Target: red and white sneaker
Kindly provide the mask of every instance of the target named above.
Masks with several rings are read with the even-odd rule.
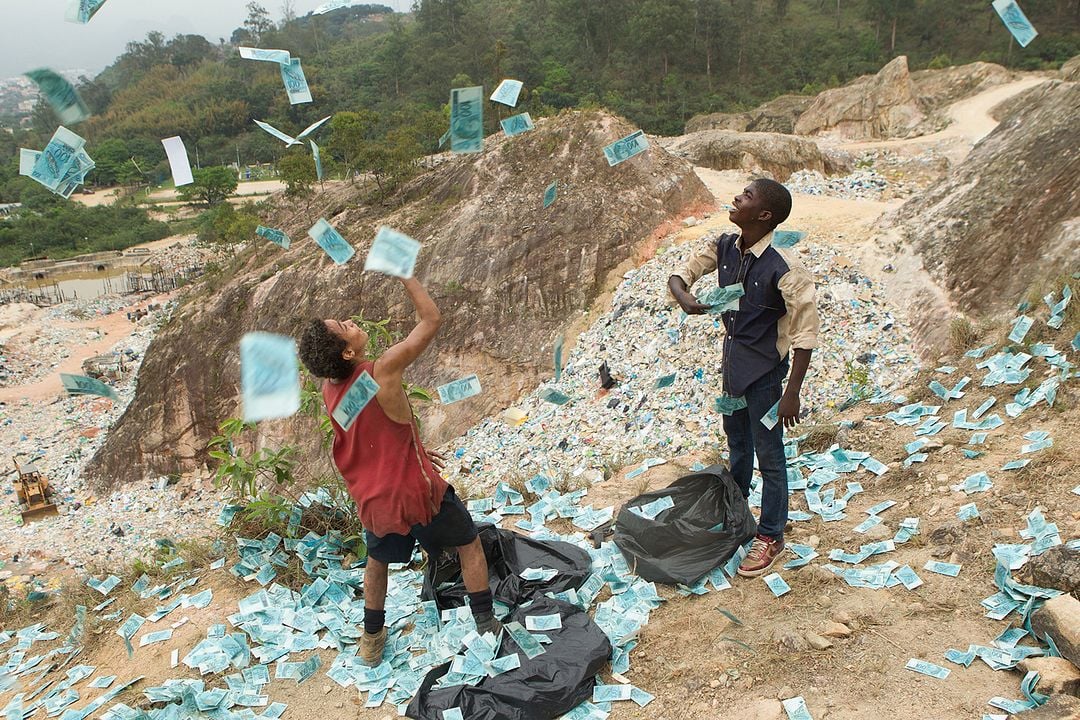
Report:
[[[756,535],[748,554],[738,568],[738,575],[745,577],[757,577],[768,572],[785,548],[784,540],[778,540],[761,535]]]

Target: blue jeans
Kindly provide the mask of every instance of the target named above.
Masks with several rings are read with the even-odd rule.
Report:
[[[723,417],[723,427],[729,444],[731,473],[745,497],[749,497],[755,451],[763,481],[762,490],[762,505],[758,529],[759,534],[778,540],[782,539],[788,516],[788,502],[787,465],[784,451],[782,422],[770,430],[759,421],[780,400],[788,370],[788,362],[784,361],[777,367],[750,385],[744,395],[748,407]]]

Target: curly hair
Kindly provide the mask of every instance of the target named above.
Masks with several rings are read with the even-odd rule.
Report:
[[[792,196],[786,187],[777,181],[765,178],[760,178],[753,181],[764,200],[764,206],[772,212],[774,229],[788,219],[792,208]]]
[[[299,356],[305,367],[316,377],[337,380],[347,380],[356,368],[342,356],[347,346],[345,341],[328,329],[323,319],[314,318],[305,327],[299,341]]]

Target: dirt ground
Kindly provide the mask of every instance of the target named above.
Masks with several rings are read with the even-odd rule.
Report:
[[[967,669],[944,662],[942,652],[974,643],[989,644],[1007,625],[986,619],[978,601],[994,592],[992,545],[997,542],[1017,542],[1026,514],[1040,505],[1065,539],[1080,535],[1080,513],[1069,491],[1080,474],[1080,404],[1075,387],[1063,388],[1053,409],[1040,405],[991,434],[982,459],[964,460],[958,450],[969,434],[947,429],[937,439],[944,445],[914,469],[903,469],[904,445],[912,440],[912,430],[870,419],[882,406],[858,405],[840,418],[855,421],[845,447],[868,451],[891,468],[882,478],[860,473],[865,492],[851,502],[846,520],[826,524],[819,519],[792,524],[788,540],[817,546],[823,557],[832,547],[853,550],[870,537],[851,532],[866,508],[888,498],[899,504],[882,514],[886,522],[873,532],[893,534],[903,517],[921,517],[920,534],[885,558],[913,566],[926,584],[910,592],[901,587],[877,591],[852,588],[815,564],[782,573],[793,591],[775,599],[760,579],[736,579],[729,590],[684,599],[668,586],[659,589],[667,602],[653,613],[631,658],[630,681],[657,697],[647,708],[615,702],[612,719],[693,719],[778,720],[784,716],[778,699],[802,694],[815,720],[850,720],[897,715],[924,718],[977,718],[992,709],[984,703],[994,695],[1020,697],[1018,672],[993,672],[978,660]],[[111,627],[96,637],[78,660],[124,680],[142,674],[146,679],[118,700],[137,703],[139,689],[171,677],[194,677],[184,666],[169,670],[169,655],[177,647],[182,657],[206,632],[206,628],[234,611],[237,599],[256,590],[221,571],[206,574],[192,592],[212,586],[215,599],[207,610],[177,610],[169,620],[189,619],[168,642],[137,650],[130,660]],[[875,219],[895,204],[796,195],[790,227],[809,231],[819,243],[851,248],[854,263]],[[285,718],[304,718],[332,713],[334,717],[379,720],[395,717],[394,708],[364,709],[354,690],[343,690],[320,673],[302,685],[276,680],[267,688],[271,699],[289,703]],[[1019,473],[992,473],[994,489],[972,498],[948,489],[967,475],[1017,457],[1020,434],[1033,429],[1049,430],[1056,445]],[[592,487],[586,501],[596,507],[619,504],[647,489],[665,486],[705,456],[683,456],[628,482],[622,473]],[[955,524],[958,506],[976,500],[982,518],[960,525],[950,560],[964,565],[959,578],[942,577],[921,569],[934,545],[930,537],[941,525]],[[807,649],[791,638],[821,632],[829,621],[844,622],[852,631],[850,638],[831,638],[832,646],[823,650]],[[746,180],[739,173],[698,172],[722,204],[740,190]],[[921,658],[949,667],[952,674],[944,682],[905,670],[908,658]],[[680,231],[676,242],[684,242],[726,224],[726,213],[718,212],[698,226]],[[975,386],[955,407],[974,407],[992,392]],[[973,371],[973,361],[952,357],[958,377]],[[739,626],[717,610],[721,606],[742,620]],[[56,619],[54,630],[66,631],[71,619]],[[983,342],[999,339],[1001,328],[992,328]],[[862,272],[877,278],[881,269],[861,266]],[[127,611],[151,608],[124,601]],[[323,651],[324,671],[334,655]],[[800,495],[791,508],[806,510]],[[103,341],[116,342],[112,330]],[[113,592],[130,600],[131,592]]]

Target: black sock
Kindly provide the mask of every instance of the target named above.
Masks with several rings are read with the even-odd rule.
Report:
[[[379,633],[384,628],[386,615],[385,610],[376,610],[365,607],[364,618],[364,628],[365,632],[371,635]]]
[[[479,614],[491,614],[493,607],[493,597],[490,588],[481,592],[469,593],[470,605],[474,618]]]

